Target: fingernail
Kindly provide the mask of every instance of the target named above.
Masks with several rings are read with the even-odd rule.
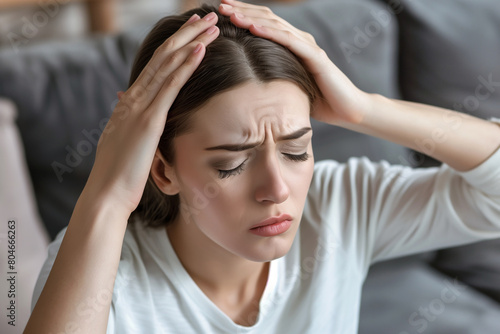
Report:
[[[196,14],[193,14],[186,23],[188,23],[192,22],[196,19],[200,17]]]
[[[204,20],[209,21],[215,19],[217,15],[213,12],[212,12],[208,14],[204,17]]]
[[[244,15],[240,13],[235,13],[235,16],[240,19],[244,18]]]
[[[229,10],[233,8],[231,5],[223,4],[220,5],[223,9],[228,10]]]
[[[213,34],[217,29],[217,27],[215,26],[210,27],[209,29],[207,29],[206,33],[209,34]]]

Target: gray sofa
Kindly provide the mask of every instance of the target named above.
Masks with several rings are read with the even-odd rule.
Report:
[[[385,1],[369,0],[331,0],[327,1],[311,1],[290,7],[279,5],[271,6],[273,10],[296,26],[312,33],[338,67],[365,91],[464,111],[481,117],[500,116],[500,7],[497,0]],[[47,230],[52,238],[68,223],[73,207],[86,181],[92,165],[98,137],[113,109],[117,91],[125,89],[134,53],[150,26],[136,28],[114,36],[96,36],[83,40],[59,41],[31,44],[17,51],[7,48],[0,49],[0,97],[11,99],[18,109],[17,125],[21,134],[39,212]],[[492,334],[500,331],[500,240],[486,242],[402,258],[372,265],[363,290],[359,333],[393,334],[436,333]],[[314,146],[316,160],[333,159],[344,161],[351,156],[367,156],[373,160],[382,160],[421,168],[437,164],[433,160],[392,143],[314,122]]]

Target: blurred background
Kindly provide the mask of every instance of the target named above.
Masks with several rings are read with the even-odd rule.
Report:
[[[150,23],[164,16],[181,12],[205,3],[216,5],[220,2],[213,0],[82,0],[0,0],[0,45],[10,44],[16,38],[12,34],[23,36],[23,29],[34,37],[29,40],[36,40],[66,38],[72,38],[95,33],[105,33],[116,32],[146,23]],[[264,1],[260,0],[252,3],[294,3],[302,0],[286,0]]]
[[[0,0],[0,276],[0,334],[20,334],[28,320],[33,287],[47,254],[47,245],[67,223],[92,167],[97,141],[116,102],[116,92],[127,88],[130,67],[140,43],[155,22],[164,16],[181,12],[203,3],[218,4],[218,0]],[[498,0],[317,0],[277,1],[253,0],[253,3],[266,4],[277,14],[298,28],[311,33],[333,61],[359,88],[371,93],[448,108],[483,118],[500,117],[500,8]],[[387,261],[372,265],[363,288],[358,334],[498,334],[500,326],[500,240],[492,240]],[[315,160],[330,159],[345,162],[351,157],[365,156],[374,161],[386,160],[391,163],[421,168],[439,166],[438,162],[396,144],[313,121]],[[4,278],[7,272],[7,242],[9,238],[7,221],[16,221],[16,298],[7,297],[10,286]],[[7,305],[12,300],[16,301],[16,326],[9,325]],[[442,299],[442,294],[451,285],[460,287],[452,303]],[[455,125],[445,120],[436,126],[436,133],[443,134]],[[428,138],[427,146],[441,138]]]
[[[68,38],[81,36],[96,32],[102,32],[106,33],[118,31],[124,28],[134,26],[143,22],[147,22],[178,11],[186,7],[194,5],[192,1],[174,0],[103,0],[77,1],[65,0],[59,1],[1,0],[0,5],[0,45],[10,44],[8,33],[15,33],[21,37],[23,27],[35,27],[37,31],[33,30],[34,39],[39,40],[53,38]]]

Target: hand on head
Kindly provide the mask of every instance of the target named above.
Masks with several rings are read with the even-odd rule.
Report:
[[[210,13],[203,18],[195,14],[186,22],[159,47],[127,92],[118,92],[119,101],[99,141],[95,162],[86,189],[92,193],[110,197],[124,210],[132,212],[138,204],[145,186],[160,137],[163,131],[168,112],[178,93],[191,76],[203,59],[206,45],[210,44],[218,36],[217,15]]]
[[[314,106],[312,115],[315,119],[332,124],[359,123],[363,117],[363,110],[368,106],[366,94],[360,90],[338,69],[318,45],[312,35],[296,28],[286,21],[273,13],[268,7],[249,4],[234,0],[222,0],[219,9],[221,14],[229,17],[236,26],[249,29],[252,34],[271,40],[286,47],[298,57],[307,69],[313,76],[322,96],[318,98]]]

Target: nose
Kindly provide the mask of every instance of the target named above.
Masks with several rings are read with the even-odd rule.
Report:
[[[288,186],[283,177],[278,159],[275,153],[266,154],[266,156],[262,162],[256,179],[255,198],[258,202],[265,203],[276,203],[278,204],[284,202],[289,196],[290,192]]]

